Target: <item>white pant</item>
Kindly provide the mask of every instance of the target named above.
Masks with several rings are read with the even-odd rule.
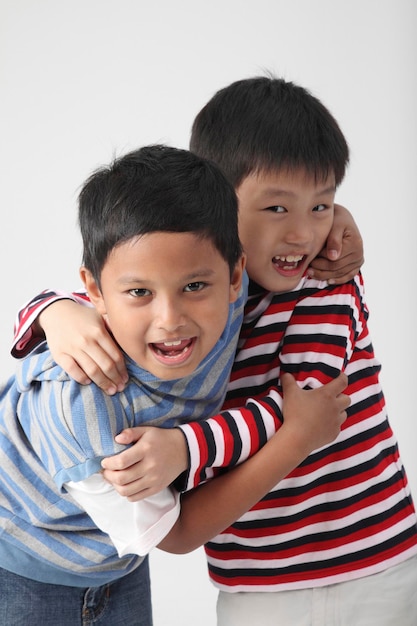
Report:
[[[417,626],[417,556],[378,574],[346,582],[319,588],[276,592],[241,592],[237,593],[219,592],[217,606],[218,626]]]

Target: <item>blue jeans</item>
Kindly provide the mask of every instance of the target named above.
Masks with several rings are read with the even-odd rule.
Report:
[[[42,583],[17,575],[0,568],[0,626],[152,626],[152,612],[148,558],[134,571],[126,576],[110,584],[99,587],[82,588]]]

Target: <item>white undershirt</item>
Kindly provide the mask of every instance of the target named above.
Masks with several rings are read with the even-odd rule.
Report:
[[[77,482],[70,481],[64,485],[68,492],[86,512],[91,518],[99,529],[108,534],[116,548],[120,557],[129,554],[145,555],[153,548],[166,536],[177,520],[180,510],[180,498],[178,492],[168,487],[156,494],[138,502],[131,502],[124,497],[120,496],[113,486],[104,479],[101,473],[96,473],[84,480]]]

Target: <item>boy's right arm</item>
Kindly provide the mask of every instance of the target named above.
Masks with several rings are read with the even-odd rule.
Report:
[[[282,427],[260,451],[239,466],[198,488],[190,491],[182,496],[180,517],[175,525],[158,547],[166,551],[179,554],[192,551],[221,532],[248,510],[271,490],[309,455],[312,451],[332,442],[337,436],[346,417],[346,410],[350,403],[349,397],[343,394],[347,384],[347,377],[343,373],[326,385],[314,390],[302,390],[291,375],[283,374],[283,380],[285,421]]]

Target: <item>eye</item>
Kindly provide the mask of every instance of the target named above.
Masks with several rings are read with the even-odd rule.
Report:
[[[313,208],[313,212],[321,212],[327,209],[328,207],[328,206],[324,204],[320,204],[318,205],[317,205]]]
[[[283,213],[287,211],[286,208],[280,205],[276,205],[274,206],[268,207],[264,210],[269,211],[275,213]]]
[[[135,298],[145,297],[146,296],[150,296],[151,294],[150,290],[143,288],[138,288],[134,289],[130,289],[128,293]]]
[[[184,291],[189,292],[194,292],[201,291],[207,284],[207,283],[200,281],[195,281],[197,282],[192,282],[187,284],[184,288]]]

